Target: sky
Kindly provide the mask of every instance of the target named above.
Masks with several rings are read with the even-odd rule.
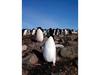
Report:
[[[78,0],[22,0],[22,28],[30,28],[30,29],[38,27],[49,28],[71,28],[78,29]]]

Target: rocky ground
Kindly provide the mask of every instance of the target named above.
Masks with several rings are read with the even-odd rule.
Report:
[[[23,36],[22,39],[22,75],[78,75],[78,34],[71,34],[64,36],[65,35],[54,36],[55,43],[57,44],[61,44],[65,47],[63,48],[56,48],[57,53],[56,57],[57,56],[56,66],[53,66],[52,63],[46,62],[43,57],[43,46],[45,42],[47,39],[47,38],[45,35],[43,42],[38,42],[33,39],[36,37],[31,35],[27,36]]]

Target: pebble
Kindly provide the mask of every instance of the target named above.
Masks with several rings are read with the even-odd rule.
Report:
[[[30,64],[33,65],[37,63],[38,61],[38,57],[34,54],[32,54],[29,60]]]
[[[56,61],[61,61],[61,57],[57,56],[56,59]]]
[[[66,75],[66,73],[64,72],[59,72],[55,73],[51,73],[51,75]]]
[[[28,50],[26,49],[28,48],[27,45],[22,45],[22,51]]]
[[[23,69],[22,70],[22,75],[28,75],[28,71]]]
[[[70,46],[63,48],[62,49],[60,52],[60,55],[65,58],[75,59],[73,58],[77,57],[77,53],[75,51],[74,47],[68,47]]]
[[[60,53],[62,57],[68,57],[73,54],[72,53],[72,52],[70,48],[69,46],[69,48],[65,47],[64,49],[63,47]]]

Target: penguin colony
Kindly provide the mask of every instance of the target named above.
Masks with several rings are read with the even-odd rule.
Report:
[[[66,29],[57,29],[59,28],[55,29],[50,28],[47,30],[48,29],[43,29],[40,27],[39,27],[36,29],[33,28],[32,30],[27,29],[23,29],[22,31],[22,35],[25,36],[30,35],[35,36],[35,40],[38,42],[42,42],[45,35],[46,36],[48,37],[47,41],[46,41],[43,49],[43,53],[44,59],[48,62],[53,62],[53,66],[55,66],[56,60],[56,47],[59,46],[61,45],[58,45],[56,46],[53,38],[55,34],[56,35],[58,35],[56,36],[63,34],[64,35],[73,34],[71,33],[75,34],[73,33],[77,34],[77,32],[73,32],[72,30]]]
[[[36,35],[35,34],[38,29],[42,30],[44,36],[52,36],[53,37],[55,35],[61,35],[64,34],[62,35],[73,34],[77,34],[78,32],[77,31],[73,31],[73,28],[72,30],[70,29],[58,29],[60,28],[53,29],[51,28],[47,29],[43,29],[40,27],[39,27],[36,29],[33,28],[32,30],[30,29],[22,29],[22,36],[32,35]]]

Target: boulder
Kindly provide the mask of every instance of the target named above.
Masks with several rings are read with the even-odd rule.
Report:
[[[32,65],[36,64],[38,61],[38,57],[34,54],[32,54],[29,60],[29,63]]]
[[[65,58],[68,58],[73,59],[77,57],[78,57],[78,53],[76,52],[74,47],[73,47],[67,46],[69,47],[62,48],[61,52],[60,50],[60,55]]]

